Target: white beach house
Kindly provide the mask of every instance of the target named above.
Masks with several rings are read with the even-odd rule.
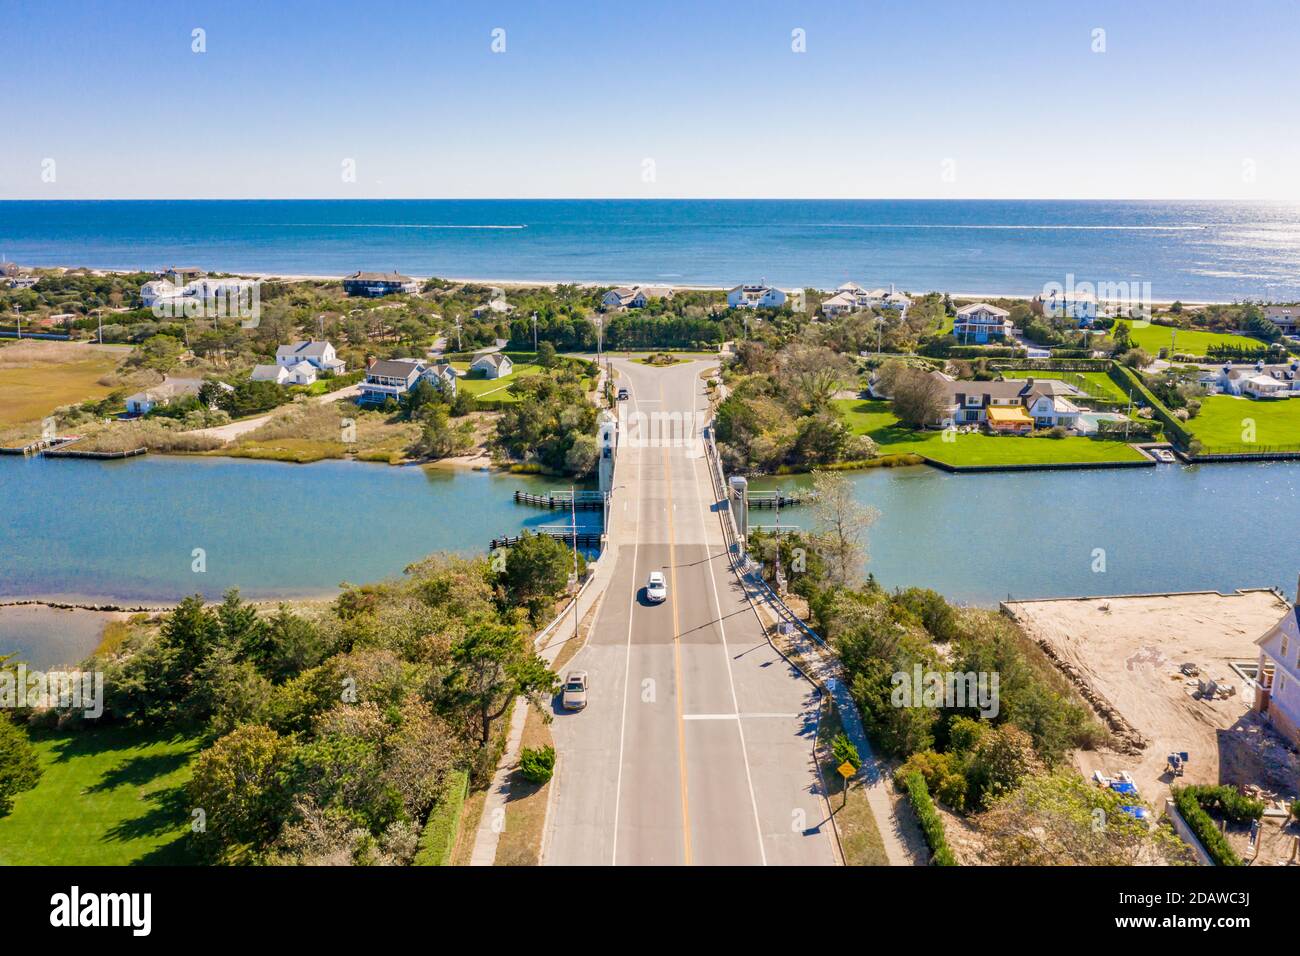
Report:
[[[200,380],[174,379],[127,397],[125,403],[127,413],[131,415],[145,415],[157,407],[166,405],[179,398],[197,394],[202,383]]]
[[[980,302],[967,305],[957,310],[952,334],[962,343],[985,344],[994,340],[1004,340],[1012,336],[1013,326],[1008,311],[986,303]]]
[[[1296,606],[1292,606],[1277,624],[1256,641],[1259,651],[1256,696],[1253,709],[1280,733],[1294,744],[1300,747],[1300,588],[1297,589]]]
[[[470,372],[481,372],[486,379],[499,379],[510,375],[513,370],[513,362],[509,357],[499,352],[491,352],[479,356],[470,365]]]
[[[1031,309],[1039,314],[1051,317],[1061,317],[1073,320],[1081,327],[1092,325],[1097,317],[1097,302],[1096,297],[1075,291],[1059,291],[1053,290],[1050,294],[1035,296],[1031,302]]]
[[[305,340],[278,347],[276,355],[276,364],[288,368],[303,362],[308,363],[320,372],[328,372],[332,374],[340,374],[346,371],[346,363],[339,359],[332,344],[327,341]]]
[[[300,361],[293,365],[271,364],[261,364],[255,366],[250,376],[250,381],[270,381],[280,385],[312,385],[317,379],[317,368],[306,361]]]
[[[739,285],[728,290],[727,296],[728,308],[780,308],[785,304],[787,297],[783,291],[774,287],[763,285]]]

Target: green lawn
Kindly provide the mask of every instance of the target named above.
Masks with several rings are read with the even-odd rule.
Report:
[[[891,411],[887,401],[848,399],[832,402],[855,434],[866,434],[876,441],[881,454],[916,454],[947,464],[960,467],[1141,461],[1145,457],[1123,442],[1074,436],[1060,439],[986,435],[976,433],[956,435],[953,441],[944,441],[944,432],[915,430],[901,424]]]
[[[508,402],[518,401],[508,387],[520,378],[543,373],[542,367],[531,363],[514,363],[512,374],[501,379],[488,379],[477,375],[460,378],[457,385],[458,389],[464,389],[476,398],[489,397],[493,399]],[[463,372],[469,370],[470,362],[452,362],[453,367],[458,371]]]
[[[190,814],[181,789],[190,774],[190,762],[199,746],[198,738],[113,727],[72,733],[37,731],[32,732],[44,772],[36,788],[16,796],[12,813],[0,818],[0,865],[109,865],[189,863],[183,838],[189,832]]]
[[[1058,378],[1078,388],[1093,398],[1114,401],[1128,401],[1128,396],[1110,377],[1108,373],[1096,371],[1086,372],[1046,372],[1038,373],[1044,378]],[[1023,377],[1020,372],[1007,372],[1004,377]]]
[[[1236,451],[1245,452],[1250,450],[1249,446],[1247,429],[1253,421],[1254,444],[1262,446],[1300,446],[1300,399],[1292,399],[1260,401],[1224,395],[1203,397],[1201,412],[1186,425],[1202,443],[1207,453],[1213,453],[1216,446],[1233,446]]]
[[[1267,343],[1249,336],[1207,332],[1195,330],[1178,329],[1173,346],[1174,353],[1204,356],[1210,347],[1221,345],[1243,348],[1267,348]],[[1152,325],[1134,328],[1131,322],[1124,322],[1129,326],[1130,338],[1134,345],[1155,357],[1161,348],[1169,349],[1171,345],[1171,337],[1175,330],[1164,326]]]

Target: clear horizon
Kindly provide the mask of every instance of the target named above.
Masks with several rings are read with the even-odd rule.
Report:
[[[159,0],[90,4],[59,0],[7,10],[9,44],[0,79],[23,95],[0,153],[0,198],[14,200],[652,199],[1267,202],[1300,202],[1300,129],[1284,120],[1300,97],[1300,73],[1285,69],[1300,31],[1300,5],[1246,0],[1227,11],[1211,3],[1091,3],[1087,10],[1015,0],[984,9],[942,0],[878,9],[838,0],[804,11],[774,0],[701,8],[680,0],[623,10],[504,2],[476,8],[395,0],[372,4],[360,21],[351,6],[199,1],[180,10]]]

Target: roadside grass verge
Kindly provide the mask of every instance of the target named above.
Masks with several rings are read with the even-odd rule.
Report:
[[[861,781],[845,781],[837,771],[838,763],[832,753],[832,741],[843,729],[838,712],[828,701],[823,707],[817,735],[816,756],[827,791],[827,798],[834,823],[828,820],[826,826],[838,826],[841,847],[848,866],[888,866],[889,862],[882,837]],[[844,791],[847,783],[848,789],[847,798]]]
[[[830,402],[854,434],[864,434],[876,441],[880,455],[914,454],[957,467],[1100,463],[1142,461],[1145,457],[1122,441],[1073,436],[1058,439],[977,434],[957,434],[954,441],[944,441],[944,432],[919,430],[903,425],[893,413],[888,401],[873,399],[841,399]]]
[[[184,801],[182,788],[191,773],[190,763],[200,747],[200,738],[167,731],[108,728],[70,732],[32,731],[30,735],[40,757],[43,775],[35,789],[17,795],[12,812],[0,819],[0,864],[97,866],[194,864],[184,838],[189,832],[190,812]]]
[[[517,762],[509,777],[510,792],[506,802],[504,826],[500,836],[494,866],[534,866],[539,864],[551,782],[539,785],[526,780]],[[536,708],[529,706],[520,745],[520,752],[528,748],[554,747],[554,741],[549,726]]]

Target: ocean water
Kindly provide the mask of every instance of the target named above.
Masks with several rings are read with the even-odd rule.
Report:
[[[784,286],[832,287],[849,278],[870,285],[893,283],[906,290],[1035,295],[1049,282],[1148,283],[1154,300],[1229,301],[1244,299],[1300,300],[1300,205],[1279,203],[1081,201],[530,200],[216,201],[0,201],[0,256],[28,265],[156,270],[172,263],[223,271],[336,275],[359,269],[401,271],[420,276],[607,282],[637,281],[719,286],[761,279]]]

